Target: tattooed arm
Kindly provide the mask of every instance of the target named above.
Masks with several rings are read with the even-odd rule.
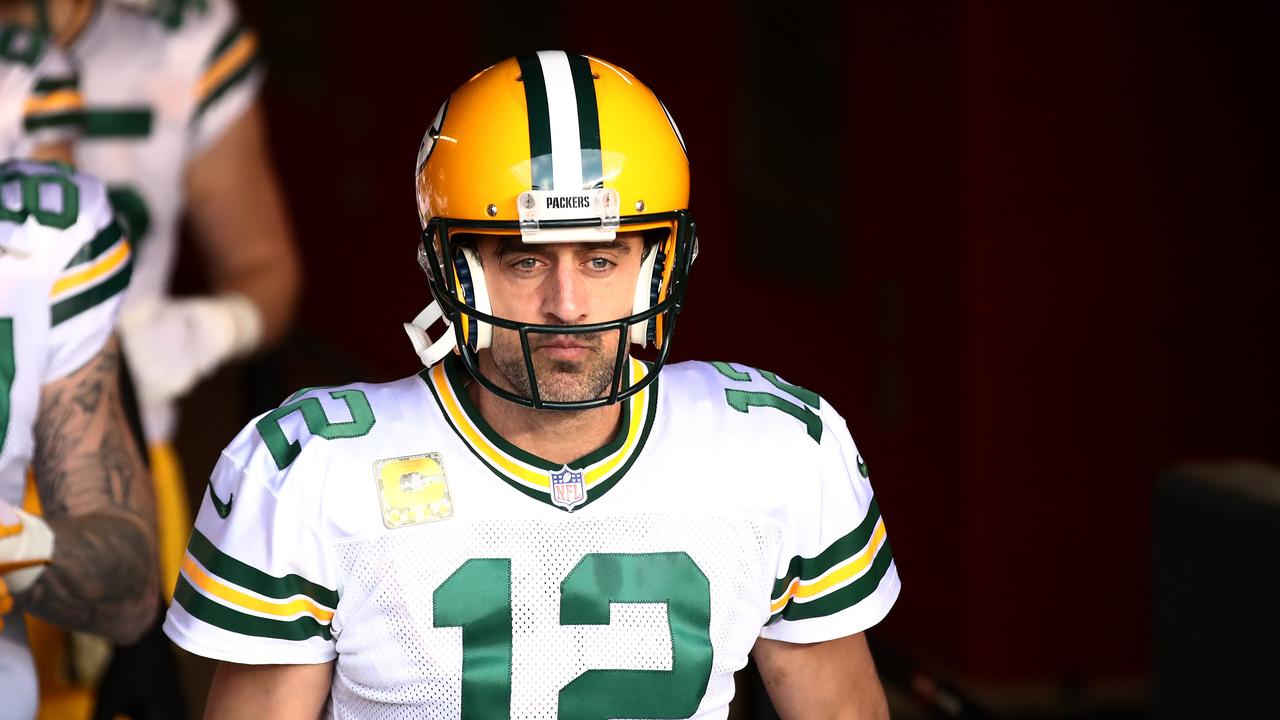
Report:
[[[124,413],[118,381],[121,368],[117,341],[113,338],[93,359],[74,373],[43,387],[36,436],[35,476],[45,517],[56,536],[52,561],[35,585],[17,599],[33,614],[66,628],[100,634],[122,645],[137,639],[154,619],[159,593],[153,489]]]

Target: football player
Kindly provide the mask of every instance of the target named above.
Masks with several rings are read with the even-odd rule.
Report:
[[[124,412],[118,383],[120,350],[111,332],[131,269],[131,249],[113,215],[103,184],[58,165],[11,161],[0,164],[0,613],[6,613],[0,633],[0,718],[32,718],[36,708],[36,682],[21,620],[15,606],[65,628],[99,634],[121,643],[135,640],[153,621],[159,596],[152,489]],[[21,508],[28,466],[34,469],[43,516],[30,515]]]
[[[0,24],[0,127],[8,129],[0,140],[0,159],[21,158],[72,163],[71,144],[78,134],[82,118],[83,103],[77,77],[61,50],[55,46],[45,34],[30,28]]]
[[[76,167],[105,180],[136,248],[136,265],[118,330],[135,379],[160,503],[161,560],[168,587],[176,576],[190,524],[188,506],[171,441],[176,430],[176,400],[229,359],[247,354],[283,333],[291,317],[298,286],[298,259],[266,142],[264,121],[257,97],[263,76],[256,35],[242,24],[231,0],[2,0],[0,18],[45,29],[65,51],[78,72],[85,105],[83,134],[75,149]],[[180,223],[187,218],[213,292],[207,296],[178,298],[169,296],[169,284],[178,250]]]
[[[725,718],[733,691],[733,676],[753,653],[777,707],[785,718],[885,716],[885,701],[862,632],[884,617],[899,593],[899,580],[865,467],[840,415],[817,395],[764,370],[727,362],[665,364],[698,246],[688,206],[689,169],[680,133],[657,97],[626,70],[594,58],[552,50],[507,60],[482,71],[452,94],[434,118],[417,157],[416,189],[423,231],[419,254],[435,301],[407,329],[427,369],[401,381],[304,390],[251,423],[222,453],[198,517],[164,629],[182,648],[220,660],[205,717],[342,718]],[[631,357],[630,346],[652,346],[652,363]],[[434,343],[426,330],[442,316],[449,325]]]

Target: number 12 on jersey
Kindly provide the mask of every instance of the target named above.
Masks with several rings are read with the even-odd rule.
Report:
[[[606,720],[610,718],[686,718],[696,712],[708,685],[712,663],[709,580],[685,552],[629,554],[613,553],[588,553],[560,583],[560,625],[609,625],[611,603],[665,603],[672,650],[671,670],[597,669],[585,671],[558,691],[560,720]],[[504,558],[476,558],[463,563],[433,594],[434,625],[463,628],[462,720],[510,719],[512,644],[511,560]]]
[[[725,389],[726,400],[731,407],[740,412],[747,413],[751,407],[773,408],[792,416],[803,423],[809,436],[816,442],[820,442],[822,434],[822,420],[813,410],[820,407],[820,398],[818,394],[799,386],[789,384],[779,378],[772,372],[760,370],[756,372],[778,390],[803,404],[798,404],[790,401],[779,395],[768,392],[743,390],[734,388]],[[749,373],[736,370],[729,364],[722,361],[709,363],[722,375],[736,382],[751,382],[751,377]]]

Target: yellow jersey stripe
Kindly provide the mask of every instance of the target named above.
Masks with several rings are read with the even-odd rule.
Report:
[[[648,407],[647,396],[651,389],[647,387],[627,400],[630,404],[630,422],[627,439],[622,447],[610,457],[604,459],[584,475],[584,482],[589,486],[607,476],[633,452],[645,420]],[[642,364],[632,357],[630,382],[633,384],[642,378]]]
[[[779,612],[792,597],[801,598],[809,598],[817,595],[832,587],[861,574],[870,566],[886,537],[886,531],[882,519],[877,522],[875,530],[867,546],[848,563],[834,568],[822,576],[808,583],[802,583],[797,577],[779,598],[771,602],[770,614]]]
[[[40,115],[79,110],[83,108],[84,104],[83,96],[78,90],[66,89],[39,96],[34,96],[27,99],[24,105],[24,116]]]
[[[273,602],[249,595],[234,588],[209,575],[199,566],[188,552],[184,557],[182,565],[183,572],[190,580],[207,593],[238,607],[265,614],[281,617],[291,617],[301,613],[308,613],[321,622],[330,622],[334,613],[317,605],[309,599],[301,597],[281,602]]]
[[[471,423],[453,393],[453,389],[446,379],[443,364],[438,364],[432,370],[431,377],[434,385],[456,427],[461,431],[473,447],[504,470],[527,484],[546,490],[550,485],[549,477],[545,473],[533,470],[518,464],[491,444]]]
[[[62,277],[54,283],[51,293],[52,298],[80,288],[100,278],[117,270],[126,264],[130,255],[129,243],[123,237],[116,245],[114,249],[104,254],[92,264],[80,270]]]
[[[512,457],[488,441],[471,420],[458,401],[441,363],[431,370],[432,381],[444,403],[449,416],[474,448],[488,459],[524,484],[546,491],[550,489],[550,480],[546,471],[529,466]],[[630,418],[626,439],[621,447],[611,455],[597,462],[584,475],[584,482],[588,488],[606,478],[634,452],[647,418],[649,387],[626,400],[630,405]],[[638,360],[630,358],[632,383],[642,376],[643,366]]]
[[[216,88],[225,80],[244,67],[255,55],[258,45],[257,37],[254,33],[245,31],[241,34],[240,38],[217,59],[204,74],[198,83],[196,91],[197,103],[201,102]]]

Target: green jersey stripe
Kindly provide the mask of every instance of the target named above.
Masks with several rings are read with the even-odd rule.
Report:
[[[123,291],[128,285],[132,271],[132,256],[122,268],[106,280],[78,294],[56,303],[51,307],[51,325],[55,326],[99,304]]]
[[[657,412],[658,384],[660,380],[655,379],[647,390],[650,394],[648,401],[648,409],[646,419],[636,446],[630,455],[622,465],[606,478],[598,482],[587,490],[587,499],[584,505],[602,496],[612,488],[624,476],[639,457],[641,449],[649,434],[656,419]]]
[[[232,89],[252,74],[260,62],[260,56],[256,50],[251,57],[235,72],[229,76],[215,88],[208,93],[198,106],[193,114],[193,118],[199,118],[204,112]]]
[[[114,109],[92,108],[83,111],[84,124],[83,133],[86,138],[144,138],[150,135],[153,122],[153,114],[151,109],[146,107],[131,107]]]
[[[232,24],[215,45],[204,63],[205,70],[215,64],[218,60],[245,32],[245,27],[239,22]]]
[[[43,78],[37,81],[33,90],[34,94],[43,95],[62,90],[73,89],[77,89],[79,85],[79,78],[75,75],[52,78]]]
[[[576,99],[583,185],[598,188],[603,187],[603,172],[601,150],[601,137],[599,121],[599,112],[592,73],[587,58],[581,55],[567,54]]]
[[[120,239],[122,235],[122,229],[118,222],[113,220],[106,226],[92,239],[80,248],[64,267],[64,271],[72,268],[77,265],[90,261],[98,257],[114,246]]]
[[[439,406],[442,415],[464,445],[478,461],[511,487],[536,500],[557,508],[547,491],[525,485],[494,465],[470,442],[451,416],[430,377],[431,369],[427,368],[417,374]],[[649,393],[647,417],[629,457],[607,477],[588,488],[585,501],[573,508],[578,510],[600,497],[617,483],[628,471],[638,458],[649,436],[657,415],[658,379],[647,389]],[[568,465],[574,469],[585,468],[615,451],[620,442],[612,442],[603,449],[610,452],[597,451]],[[446,379],[452,388],[461,388],[462,384],[456,374],[451,374],[451,370],[462,372],[456,365],[460,362],[451,356],[444,361]],[[550,471],[560,470],[546,461],[511,446],[510,448],[537,462],[537,467],[545,467]],[[630,400],[624,402],[623,411],[624,421],[619,432],[624,442],[629,424]],[[478,411],[464,405],[464,412],[480,423],[484,422]],[[501,438],[485,423],[486,435],[491,441]],[[458,389],[457,393],[460,404],[468,402],[466,392]]]
[[[856,605],[871,595],[877,589],[892,563],[891,549],[887,539],[881,547],[873,564],[863,575],[846,586],[819,598],[806,602],[799,602],[794,598],[789,601],[785,608],[770,618],[769,624],[781,619],[792,621],[827,616]]]
[[[291,620],[276,620],[242,613],[209,599],[194,589],[183,576],[179,576],[175,587],[174,600],[196,619],[219,628],[244,635],[285,640],[303,641],[315,636],[332,641],[332,634],[328,625],[321,623],[312,617],[304,616]]]
[[[517,59],[521,71],[522,83],[525,91],[526,107],[529,123],[529,132],[531,167],[531,188],[537,190],[554,190],[550,118],[545,80],[540,60],[536,54],[520,54]]]
[[[880,513],[877,500],[873,497],[863,521],[852,531],[835,541],[819,554],[811,558],[796,556],[790,561],[786,574],[775,582],[771,597],[776,598],[780,597],[795,578],[799,577],[803,581],[809,581],[822,575],[840,563],[854,556],[866,546],[874,532]]]
[[[561,470],[562,465],[548,461],[524,450],[506,440],[490,426],[476,407],[472,403],[469,395],[465,390],[464,376],[467,371],[462,367],[461,360],[455,355],[448,355],[445,362],[445,374],[449,384],[465,414],[480,433],[503,452],[525,464],[549,472]],[[624,439],[627,426],[625,422],[621,426]],[[570,467],[581,467],[578,462],[570,463]]]
[[[204,536],[194,527],[188,549],[192,554],[210,573],[263,596],[275,599],[287,599],[301,594],[328,608],[336,608],[339,598],[338,593],[295,574],[278,577],[266,573],[221,552]]]
[[[60,127],[79,128],[83,129],[84,119],[83,112],[76,110],[40,114],[26,115],[23,120],[23,127],[25,132],[34,132],[50,128]]]

